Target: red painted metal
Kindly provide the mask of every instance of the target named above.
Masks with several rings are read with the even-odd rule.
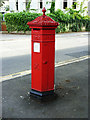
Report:
[[[32,73],[31,80],[32,78],[31,85],[31,89],[41,92],[49,91],[54,90],[54,71],[55,55],[55,27],[56,29],[59,24],[57,23],[59,22],[56,22],[49,17],[45,15],[46,10],[44,7],[42,11],[43,13],[43,15],[38,17],[34,20],[30,22],[27,23],[32,30],[31,31],[32,37],[31,42],[32,40],[32,51],[31,49],[32,53],[31,68]],[[36,45],[37,48],[35,48],[35,43]],[[38,50],[35,51],[35,49],[39,49]],[[39,48],[39,46],[40,47],[40,51]]]
[[[6,22],[5,21],[1,21],[1,30],[3,31],[7,31],[6,24]]]

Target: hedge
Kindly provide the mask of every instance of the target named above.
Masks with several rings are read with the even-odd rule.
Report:
[[[46,15],[50,17],[54,20],[60,23],[59,24],[59,25],[57,29],[56,28],[56,33],[61,32],[68,32],[70,31],[75,32],[84,30],[82,29],[84,26],[86,31],[90,31],[90,17],[86,16],[81,16],[81,15],[76,13],[72,14],[66,13],[66,14],[62,11],[59,9],[53,13],[49,13]],[[8,32],[15,31],[25,31],[23,32],[28,31],[30,31],[30,29],[28,25],[27,24],[28,21],[32,21],[33,20],[37,17],[43,15],[39,13],[22,12],[21,12],[19,13],[9,13],[5,14],[6,25],[7,27]]]
[[[9,13],[5,14],[5,19],[8,32],[14,31],[18,31],[16,32],[21,31],[25,31],[23,32],[28,31],[30,30],[30,29],[28,25],[27,24],[28,21],[32,21],[33,20],[37,17],[41,15],[42,14],[34,13],[25,12],[22,12],[18,13]]]
[[[90,17],[88,16],[81,16],[81,15],[76,13],[76,12],[73,14],[66,13],[66,14],[62,11],[59,9],[58,10],[54,12],[54,14],[51,13],[47,15],[49,16],[56,21],[59,22],[59,25],[57,29],[56,30],[57,34],[59,32],[69,32],[70,31],[75,32],[82,31],[84,26],[86,31],[90,31]]]
[[[3,16],[0,12],[0,32],[1,30],[1,22],[3,18]]]
[[[0,13],[0,20],[4,19],[3,18],[3,14]]]

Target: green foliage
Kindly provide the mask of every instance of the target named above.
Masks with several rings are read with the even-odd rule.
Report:
[[[69,10],[71,10],[65,14],[64,12],[59,9],[58,10],[54,12],[54,15],[53,13],[47,14],[49,16],[54,20],[60,23],[59,24],[59,25],[56,30],[56,33],[61,32],[69,32],[70,31],[75,32],[82,31],[85,26],[85,30],[87,31],[90,31],[90,17],[86,16],[81,16],[83,15],[79,14],[79,12],[70,8]]]
[[[11,13],[14,13],[14,10],[10,10]]]
[[[8,4],[5,8],[6,11],[9,11],[9,6]]]
[[[78,3],[76,1],[73,6],[72,4],[72,8],[75,9]]]
[[[90,16],[84,16],[83,19],[83,21],[82,21],[85,27],[86,32],[87,31],[90,31]]]
[[[3,18],[3,16],[0,12],[0,32],[1,30],[1,22]]]
[[[5,14],[5,19],[8,32],[14,31],[18,31],[16,32],[21,31],[25,31],[23,32],[30,30],[28,25],[27,24],[28,21],[32,21],[33,20],[37,17],[41,15],[42,14],[33,13],[25,12],[22,12],[18,13],[9,13]]]
[[[55,11],[55,2],[54,0],[51,4],[50,13],[54,13]]]
[[[30,9],[31,0],[29,0],[29,1],[26,7],[26,11],[29,11]]]
[[[3,20],[3,14],[0,13],[0,21]]]
[[[79,6],[78,2],[75,2],[73,6],[72,4],[72,8],[66,8],[66,11],[71,14],[77,13],[78,14],[82,14],[84,16],[85,11],[87,10],[87,6],[83,7],[85,3],[85,1],[89,1],[87,0],[83,0]],[[81,8],[79,10],[75,10],[74,7],[75,9],[75,5]]]
[[[85,2],[85,1],[89,1],[87,0],[83,0],[80,5],[80,9],[79,12],[80,13],[82,14],[83,12],[83,16],[85,11],[86,11],[87,7],[88,6],[83,7]]]
[[[39,9],[29,9],[32,11],[37,11]]]
[[[50,17],[57,22],[59,22],[59,25],[56,30],[56,33],[61,32],[68,32],[70,31],[75,32],[82,31],[84,27],[86,31],[90,31],[90,17],[88,16],[83,16],[78,12],[74,10],[72,10],[71,8],[69,9],[70,11],[65,14],[64,12],[59,9],[53,13],[49,13],[46,15]],[[13,31],[22,31],[26,32],[24,31],[29,31],[30,29],[28,25],[27,24],[28,21],[31,21],[35,19],[37,17],[42,15],[39,13],[33,13],[22,11],[24,12],[16,13],[9,13],[5,14],[6,25],[7,27],[8,32]]]

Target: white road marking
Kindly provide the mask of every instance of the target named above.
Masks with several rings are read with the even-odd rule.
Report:
[[[25,71],[24,71],[12,74],[0,77],[0,82],[12,79],[25,76],[26,75],[27,75],[31,74],[31,70],[27,70]],[[58,67],[70,64],[77,62],[79,62],[87,59],[90,58],[90,56],[86,55],[88,56],[84,56],[77,58],[73,59],[60,62],[56,63],[55,66],[56,67]]]
[[[55,64],[55,67],[63,66],[69,64],[76,62],[82,61],[87,59],[90,58],[90,56],[86,55],[88,56],[84,56],[77,58],[72,59],[65,61],[59,62]]]
[[[0,82],[7,80],[13,79],[19,77],[25,76],[26,75],[31,74],[31,70],[28,70],[24,71],[12,74],[0,77]]]

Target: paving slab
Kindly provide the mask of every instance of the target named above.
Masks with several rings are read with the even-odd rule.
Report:
[[[56,74],[55,81],[55,96],[52,98],[42,101],[35,99],[31,98],[29,93],[31,88],[31,76],[29,75],[11,80],[6,81],[2,82],[2,114],[3,118],[88,118],[88,60],[85,60],[81,62],[78,62],[64,66],[61,67],[57,67],[55,70],[55,76]]]

